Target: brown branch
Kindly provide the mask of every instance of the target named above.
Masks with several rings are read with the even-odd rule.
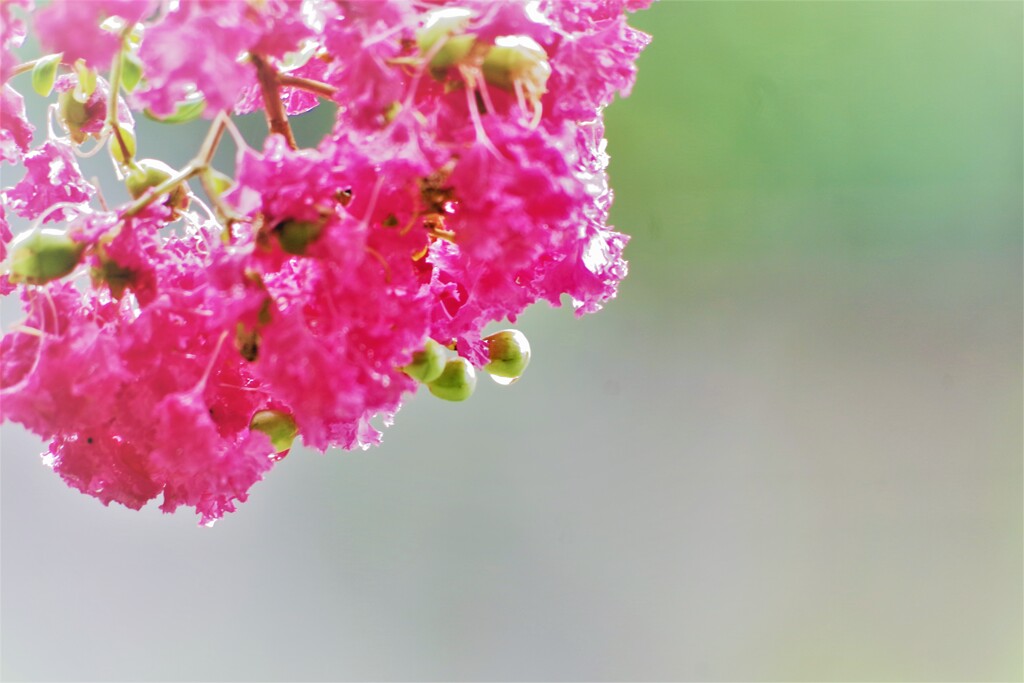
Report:
[[[257,54],[251,54],[250,58],[256,68],[261,90],[267,124],[270,132],[282,135],[290,148],[294,150],[298,147],[291,129],[285,109],[279,93],[281,78],[275,68],[263,57]]]
[[[337,88],[321,81],[285,74],[279,74],[278,79],[278,83],[284,87],[291,87],[308,91],[325,98],[330,99],[338,92]]]
[[[38,58],[17,65],[10,71],[10,77],[13,78],[13,77],[33,70],[38,63],[50,56],[51,55],[45,55]]]

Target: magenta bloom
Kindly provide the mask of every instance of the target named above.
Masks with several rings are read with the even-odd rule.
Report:
[[[26,119],[24,101],[21,95],[5,84],[0,91],[0,161],[10,163],[17,163],[28,150],[31,141],[34,128]]]
[[[20,91],[5,85],[0,102],[0,159],[25,165],[25,178],[4,192],[0,215],[0,293],[20,295],[26,318],[0,338],[0,414],[51,441],[45,460],[68,484],[100,500],[137,509],[156,499],[164,512],[190,506],[206,525],[232,510],[298,439],[315,450],[368,448],[421,383],[445,400],[465,400],[473,390],[476,372],[513,366],[486,330],[542,300],[556,306],[568,294],[578,315],[600,310],[628,271],[623,254],[628,238],[607,223],[611,203],[601,112],[616,94],[627,95],[636,76],[635,60],[649,38],[629,27],[623,13],[646,5],[645,0],[461,2],[457,5],[411,0],[181,0],[177,3],[54,0],[34,20],[44,46],[98,69],[97,87],[87,102],[57,110],[77,144],[89,137],[109,145],[108,103],[117,101],[117,122],[129,127],[132,107],[170,115],[182,100],[202,98],[215,127],[209,141],[229,138],[222,114],[264,110],[271,133],[255,150],[241,142],[232,180],[224,185],[211,171],[212,147],[177,169],[120,150],[117,166],[133,199],[116,206],[117,191],[100,195],[82,176],[72,145],[55,130],[35,150]],[[286,117],[310,110],[325,99],[337,106],[333,129],[312,148],[296,149]],[[122,99],[108,97],[119,76],[108,69],[127,50],[136,89]],[[12,240],[7,208],[23,218],[61,225]],[[110,17],[136,24],[136,39],[122,42]],[[19,43],[17,28],[4,23],[4,51]],[[65,67],[55,85],[61,93],[77,83]],[[518,368],[495,378],[514,382],[528,359],[528,348]]]
[[[298,47],[299,42],[310,35],[310,29],[301,21],[300,4],[297,0],[265,0],[258,2],[243,0],[183,0],[177,9],[148,31],[139,54],[145,65],[149,87],[137,94],[138,101],[159,115],[172,114],[176,103],[183,100],[194,90],[206,98],[209,117],[221,110],[231,110],[245,89],[256,81],[252,66],[239,61],[247,51],[268,56],[279,56]]]
[[[120,39],[115,31],[101,28],[104,21],[115,16],[132,25],[149,13],[154,4],[152,0],[55,0],[35,15],[34,28],[45,51],[52,53],[63,52],[62,62],[73,65],[77,59],[82,59],[92,68],[105,69],[109,67],[120,46]]]
[[[27,172],[24,178],[12,188],[3,192],[4,200],[13,211],[24,218],[34,219],[45,213],[53,206],[59,203],[81,204],[88,201],[96,191],[83,177],[70,146],[64,143],[51,141],[24,156],[24,163]],[[62,208],[53,211],[46,216],[44,222],[67,220],[70,215],[68,209]]]
[[[30,11],[34,8],[32,0],[3,0],[0,4],[0,85],[6,83],[18,61],[11,50],[18,47],[23,43],[25,36],[25,26],[23,21],[11,12],[15,7],[19,7],[26,11]]]

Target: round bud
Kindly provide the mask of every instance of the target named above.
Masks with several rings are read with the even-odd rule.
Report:
[[[468,10],[457,8],[449,8],[432,12],[423,28],[417,33],[417,43],[422,54],[432,53],[429,65],[430,72],[437,80],[443,80],[449,68],[458,64],[468,56],[476,42],[475,36],[461,33],[467,26],[472,13]],[[438,41],[444,41],[441,45],[437,45]]]
[[[432,57],[429,63],[429,68],[432,76],[438,80],[444,80],[449,69],[463,61],[469,54],[476,42],[475,36],[463,35],[453,36],[447,39],[444,44]]]
[[[490,374],[498,377],[511,378],[519,378],[525,370],[530,360],[531,351],[529,343],[525,335],[517,330],[509,329],[500,331],[489,336],[484,339],[490,361],[484,368]]]
[[[251,419],[250,429],[264,433],[270,438],[272,446],[278,454],[285,453],[291,448],[298,433],[295,421],[289,414],[276,410],[262,410],[255,413]]]
[[[438,40],[446,39],[456,33],[460,32],[467,27],[472,14],[470,10],[461,8],[443,8],[430,13],[425,24],[417,33],[416,40],[422,53],[428,53]]]
[[[86,103],[81,102],[74,97],[73,91],[69,90],[58,93],[58,117],[68,130],[71,138],[78,144],[83,143],[87,136],[81,129],[94,115]]]
[[[516,82],[521,83],[527,92],[534,96],[545,93],[546,83],[551,73],[551,68],[545,50],[531,38],[523,36],[504,36],[496,39],[494,45],[487,53],[483,61],[482,68],[486,82],[495,86],[508,90],[513,90]]]
[[[277,238],[283,250],[287,253],[294,255],[304,255],[309,245],[317,240],[323,231],[323,223],[300,220],[286,220],[275,226],[272,232]]]
[[[131,196],[136,199],[142,196],[152,188],[158,187],[173,176],[177,172],[171,167],[158,159],[142,159],[134,163],[131,170],[126,177],[125,184]],[[173,208],[186,208],[189,202],[187,185],[180,183],[169,192],[169,198],[165,204]]]
[[[10,282],[39,285],[60,278],[72,272],[81,260],[86,244],[75,241],[64,232],[53,230],[40,230],[24,234],[12,246],[11,253]]]
[[[151,188],[158,186],[173,176],[176,171],[160,160],[152,159],[142,159],[137,162],[126,177],[125,182],[127,189],[133,198],[139,198]]]
[[[419,382],[426,383],[432,382],[440,376],[445,367],[447,356],[446,348],[432,339],[428,339],[424,349],[413,354],[412,361],[401,369],[408,375]]]
[[[430,392],[435,396],[448,401],[462,401],[468,399],[474,391],[476,386],[476,373],[472,365],[465,359],[460,357],[447,361],[441,374],[432,382],[427,385]]]

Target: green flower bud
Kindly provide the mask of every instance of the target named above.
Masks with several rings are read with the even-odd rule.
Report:
[[[428,339],[424,349],[413,354],[412,361],[401,369],[408,375],[419,382],[428,383],[435,381],[443,372],[447,358],[446,348],[432,339]]]
[[[88,134],[81,131],[81,126],[90,120],[91,114],[86,104],[75,99],[71,90],[61,92],[58,96],[58,116],[67,128],[73,141],[79,144],[85,141]]]
[[[133,164],[132,169],[126,177],[125,182],[127,189],[133,198],[139,198],[152,188],[157,187],[175,175],[176,171],[165,163],[155,159],[142,159]],[[169,193],[169,198],[166,203],[173,208],[183,209],[188,206],[189,200],[187,186],[183,183],[179,183]]]
[[[468,24],[472,13],[468,10],[457,8],[449,8],[432,12],[425,26],[417,33],[417,43],[422,54],[426,55],[436,48],[432,56],[428,65],[432,75],[439,80],[443,80],[449,68],[458,64],[467,58],[476,43],[476,37],[470,34],[461,34]],[[436,49],[437,41],[444,41],[440,47]]]
[[[472,365],[465,358],[459,357],[446,363],[442,372],[435,380],[427,385],[430,392],[435,396],[448,401],[462,401],[468,399],[476,388],[476,373]]]
[[[128,174],[125,180],[126,187],[133,198],[139,198],[151,188],[156,187],[172,177],[175,173],[174,169],[163,162],[155,159],[143,159],[138,161]]]
[[[427,54],[439,39],[446,39],[461,31],[467,27],[472,14],[470,10],[459,8],[446,8],[431,12],[425,24],[417,34],[417,43],[422,53]]]
[[[274,227],[272,232],[277,238],[283,250],[287,253],[294,255],[304,255],[309,245],[316,241],[321,235],[324,223],[300,220],[286,220]]]
[[[517,330],[510,329],[501,331],[484,338],[490,362],[483,368],[493,376],[514,379],[520,377],[525,370],[530,360],[531,351],[529,343],[525,335]]]
[[[255,413],[251,419],[250,429],[264,433],[270,438],[272,446],[278,454],[284,453],[291,448],[298,433],[296,423],[291,416],[283,412],[275,410],[262,410]]]
[[[21,282],[38,285],[60,278],[72,272],[80,262],[86,245],[75,241],[64,232],[53,230],[39,230],[24,235],[12,245],[11,254],[10,281],[17,283]]]
[[[496,39],[494,45],[487,53],[483,61],[482,68],[487,83],[506,90],[514,90],[516,81],[520,83],[531,97],[538,97],[546,91],[546,83],[551,72],[547,54],[541,46],[529,37],[521,36],[504,36]]]

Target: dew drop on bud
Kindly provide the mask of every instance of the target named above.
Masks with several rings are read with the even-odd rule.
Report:
[[[525,335],[517,329],[506,329],[483,338],[491,361],[483,368],[497,380],[501,378],[513,380],[509,382],[499,382],[499,384],[510,384],[522,375],[530,361],[531,352],[529,343]]]
[[[264,433],[269,437],[277,454],[283,454],[291,448],[298,433],[297,427],[293,418],[286,413],[276,410],[261,410],[254,414],[250,423],[250,429]]]
[[[462,401],[468,399],[475,390],[477,380],[475,370],[471,364],[464,358],[458,357],[447,362],[440,376],[427,385],[430,392],[439,398],[450,401]]]

